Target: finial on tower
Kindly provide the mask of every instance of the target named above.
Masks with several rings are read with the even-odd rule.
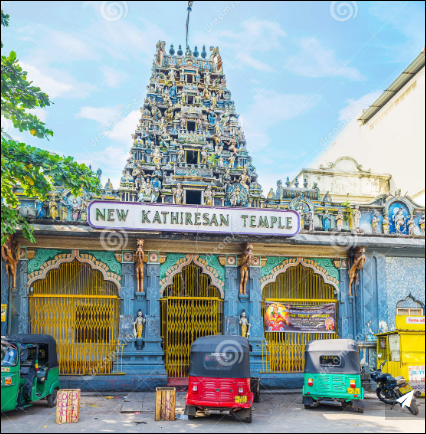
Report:
[[[188,46],[189,38],[189,28],[190,14],[192,11],[192,9],[194,1],[188,1],[188,14],[186,28],[186,46]]]

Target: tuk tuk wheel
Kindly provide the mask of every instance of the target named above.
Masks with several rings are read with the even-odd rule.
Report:
[[[55,389],[52,394],[47,397],[48,408],[55,408],[57,405],[57,399],[58,389]]]
[[[253,412],[251,407],[249,410],[249,414],[247,418],[246,416],[245,423],[250,424],[251,424],[253,419],[252,418],[252,414]]]

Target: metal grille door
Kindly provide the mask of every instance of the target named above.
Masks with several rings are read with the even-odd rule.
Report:
[[[30,295],[30,333],[35,334],[47,334],[56,338],[60,370],[61,375],[114,374],[117,357],[120,357],[120,349],[117,341],[119,328],[120,304],[117,287],[111,282],[105,281],[101,273],[93,269],[88,265],[76,261],[69,264],[63,264],[59,269],[49,272],[46,279],[35,282]]]
[[[200,337],[222,334],[223,324],[223,301],[220,297],[220,291],[210,284],[211,280],[207,275],[202,274],[201,268],[193,264],[183,269],[181,274],[175,276],[173,285],[166,289],[162,303],[162,329],[166,368],[169,378],[183,378],[188,376],[190,351],[193,342]]]
[[[337,298],[334,292],[334,287],[328,284],[325,284],[323,278],[319,275],[315,274],[313,270],[299,265],[278,276],[277,281],[266,286],[263,293],[264,301],[274,301],[282,303],[286,303],[312,306],[326,304],[335,303],[337,308]],[[324,339],[338,339],[338,329],[335,334],[303,333],[266,333],[266,348],[264,348],[264,364],[265,372],[271,372],[294,373],[303,372],[305,364],[305,348],[308,343],[313,340]]]

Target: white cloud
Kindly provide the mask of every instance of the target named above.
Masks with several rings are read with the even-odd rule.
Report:
[[[347,78],[353,81],[360,81],[365,79],[357,68],[348,66],[348,62],[345,62],[338,59],[334,52],[327,49],[317,38],[301,38],[295,42],[300,51],[294,58],[288,59],[286,69],[300,76],[315,78],[326,77],[342,77]]]
[[[258,152],[268,146],[274,138],[270,137],[269,130],[289,120],[294,119],[307,113],[319,103],[321,97],[317,95],[292,95],[278,94],[278,92],[259,89],[255,95],[253,103],[248,107],[247,111],[242,117],[243,127],[250,147]]]
[[[381,96],[382,92],[377,90],[376,92],[370,93],[357,100],[352,99],[346,100],[347,106],[339,111],[339,121],[350,121],[361,114],[363,110],[366,110]]]
[[[100,69],[103,74],[103,80],[106,85],[111,88],[118,88],[127,78],[128,80],[128,75],[118,70],[111,67],[105,66],[104,66],[100,68]]]
[[[35,86],[39,87],[44,92],[49,95],[50,98],[53,99],[60,97],[74,90],[74,87],[70,84],[64,83],[56,80],[50,76],[46,75],[40,71],[37,67],[21,62],[20,63],[21,68],[28,73],[27,77],[29,81],[33,82]]]
[[[47,119],[49,114],[47,110],[39,108],[34,108],[36,109],[28,110],[29,114],[30,113],[38,117],[38,118],[41,122],[46,123]]]
[[[266,72],[273,72],[274,70],[275,69],[266,63],[255,59],[249,54],[247,53],[242,53],[241,55],[237,56],[238,61],[247,66],[249,66],[259,71]]]
[[[106,126],[113,121],[119,112],[118,108],[110,107],[99,108],[89,107],[82,107],[79,112],[76,116],[76,118],[82,118],[95,121],[102,127]]]

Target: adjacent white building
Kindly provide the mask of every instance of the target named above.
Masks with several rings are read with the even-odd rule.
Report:
[[[299,175],[299,179],[308,176],[311,182],[317,182],[321,191],[328,191],[336,199],[349,194],[351,199],[366,201],[370,198],[385,193],[388,187],[391,193],[401,190],[402,195],[406,194],[421,205],[425,206],[425,54],[424,50],[415,60],[381,96],[373,105],[348,124],[334,141],[313,165],[311,169],[304,169]],[[329,176],[340,178],[332,181]],[[387,177],[390,185],[386,186]]]

